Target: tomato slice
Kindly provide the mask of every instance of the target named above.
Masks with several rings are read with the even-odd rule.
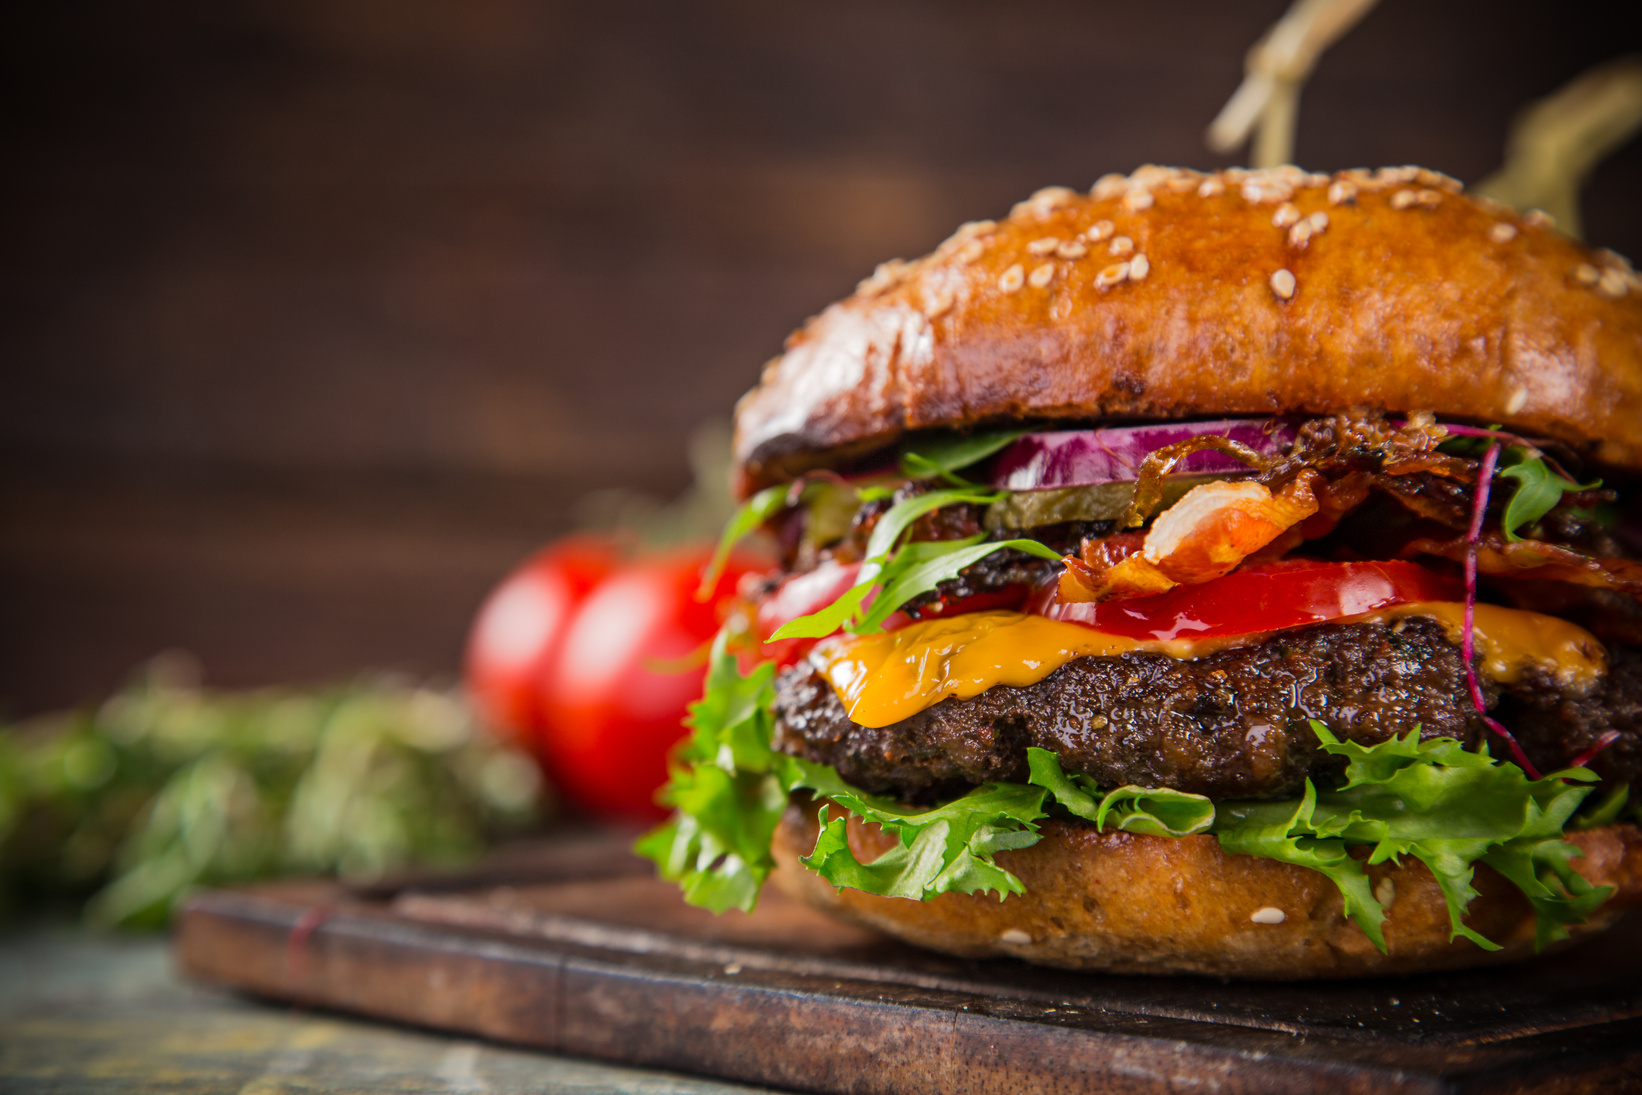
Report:
[[[1052,619],[1082,624],[1107,633],[1152,640],[1215,638],[1305,626],[1415,601],[1454,601],[1464,598],[1464,583],[1406,561],[1336,562],[1284,560],[1246,568],[1202,584],[1183,586],[1155,596],[1094,603],[1063,603],[1048,595],[1032,609]]]

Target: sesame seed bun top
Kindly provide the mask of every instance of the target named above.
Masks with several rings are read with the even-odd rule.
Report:
[[[1460,194],[1456,180],[1414,167],[1313,175],[1293,167],[1211,174],[1147,166],[1130,175],[1102,177],[1087,197],[1061,187],[1040,190],[1001,221],[968,223],[926,258],[883,264],[856,292],[797,330],[737,407],[735,454],[740,493],[887,445],[909,430],[1024,420],[1050,422],[1328,412],[1357,404],[1501,424],[1520,432],[1562,440],[1614,470],[1642,471],[1642,282],[1621,255],[1590,249],[1557,233],[1545,218]]]

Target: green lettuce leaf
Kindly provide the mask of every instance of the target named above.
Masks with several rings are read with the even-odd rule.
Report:
[[[1029,783],[1046,788],[1058,804],[1076,816],[1092,822],[1100,829],[1110,828],[1149,835],[1179,837],[1207,831],[1215,818],[1215,807],[1206,796],[1168,789],[1157,789],[1128,785],[1102,793],[1090,777],[1079,774],[1067,775],[1054,752],[1035,747],[1028,747]]]
[[[1302,803],[1222,803],[1213,827],[1225,850],[1295,862],[1329,874],[1345,897],[1347,912],[1383,950],[1383,909],[1370,891],[1363,867],[1411,855],[1429,868],[1444,894],[1451,918],[1451,937],[1464,937],[1489,950],[1499,947],[1462,923],[1463,911],[1477,894],[1472,884],[1475,862],[1488,862],[1520,888],[1535,907],[1540,946],[1566,936],[1565,924],[1581,921],[1612,892],[1591,887],[1569,865],[1579,850],[1562,842],[1562,832],[1591,788],[1577,785],[1597,779],[1585,769],[1568,769],[1533,781],[1515,764],[1494,762],[1486,752],[1468,752],[1453,738],[1420,741],[1418,728],[1371,747],[1339,740],[1320,722],[1311,723],[1325,751],[1348,759],[1345,782],[1339,790],[1317,793],[1308,780]],[[1345,853],[1354,844],[1370,850],[1362,865]]]
[[[661,876],[680,883],[689,902],[720,912],[730,908],[750,909],[773,864],[770,842],[787,802],[786,758],[771,749],[774,664],[766,662],[742,677],[722,631],[714,643],[703,699],[692,705],[686,723],[693,731],[675,752],[668,782],[657,799],[675,809],[675,818],[639,840],[635,851],[657,863]]]
[[[670,779],[658,798],[677,811],[671,820],[640,839],[634,849],[657,864],[661,876],[680,883],[687,901],[719,912],[731,907],[749,911],[774,864],[769,844],[792,791],[808,788],[848,812],[827,821],[807,864],[835,885],[878,894],[925,899],[946,891],[1022,893],[1021,882],[992,859],[996,851],[1029,846],[1037,841],[1036,823],[1043,815],[1044,789],[1016,784],[986,784],[949,803],[930,808],[909,807],[855,789],[830,767],[779,754],[771,748],[774,664],[765,663],[743,677],[722,636],[715,642],[704,697],[690,709],[691,734],[675,753]],[[844,834],[848,813],[877,823],[898,837],[900,845],[871,864],[860,864],[850,851]]]
[[[882,797],[868,795],[844,781],[832,767],[795,760],[799,773],[794,784],[817,792],[850,814],[879,824],[898,838],[899,845],[867,866],[858,862],[846,841],[847,816],[835,816],[825,822],[815,850],[804,862],[834,885],[887,896],[927,899],[947,891],[1013,893],[1025,892],[1019,880],[992,860],[996,851],[1027,847],[1037,842],[1037,823],[1043,816],[1044,789],[1014,784],[985,784],[944,805],[929,808],[907,807]]]
[[[1361,863],[1350,856],[1342,839],[1320,839],[1312,835],[1318,795],[1308,778],[1301,800],[1220,806],[1213,830],[1223,849],[1229,853],[1260,856],[1318,871],[1333,881],[1342,894],[1345,912],[1383,953],[1386,949],[1383,934],[1384,908],[1373,894],[1371,883]]]
[[[1136,785],[1104,790],[1084,775],[1066,773],[1052,751],[1030,748],[1028,784],[992,783],[936,807],[909,807],[851,786],[832,768],[773,751],[773,665],[766,663],[742,676],[721,635],[715,643],[704,698],[690,709],[691,736],[676,751],[670,781],[659,797],[678,811],[672,820],[641,839],[636,848],[683,888],[687,901],[715,910],[752,908],[773,864],[769,844],[792,791],[809,790],[828,803],[816,847],[803,862],[832,884],[887,896],[925,900],[944,892],[1020,894],[1023,883],[994,860],[996,852],[1032,846],[1050,806],[1104,828],[1172,838],[1210,831],[1228,853],[1260,856],[1318,871],[1336,884],[1346,912],[1383,951],[1385,910],[1374,894],[1366,867],[1411,855],[1429,867],[1448,901],[1452,938],[1464,937],[1487,949],[1498,947],[1464,924],[1476,862],[1488,864],[1521,890],[1536,910],[1538,947],[1563,938],[1607,899],[1612,889],[1590,885],[1571,867],[1580,850],[1561,839],[1596,778],[1585,769],[1564,770],[1534,781],[1518,767],[1463,748],[1453,739],[1420,740],[1418,728],[1371,747],[1337,739],[1322,723],[1311,723],[1325,752],[1346,758],[1345,780],[1338,789],[1319,792],[1309,779],[1299,800],[1213,803],[1202,796]],[[845,830],[850,815],[876,823],[896,837],[896,847],[868,865],[850,851]],[[1625,799],[1615,795],[1586,817],[1618,813]]]

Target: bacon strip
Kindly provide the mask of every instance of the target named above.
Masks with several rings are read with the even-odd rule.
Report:
[[[1617,590],[1642,600],[1642,561],[1611,557],[1595,557],[1567,548],[1532,540],[1508,541],[1497,531],[1480,537],[1476,555],[1478,572],[1489,575],[1564,582],[1593,588]],[[1403,558],[1431,555],[1463,563],[1467,552],[1465,537],[1443,540],[1426,537],[1409,541],[1398,554]]]

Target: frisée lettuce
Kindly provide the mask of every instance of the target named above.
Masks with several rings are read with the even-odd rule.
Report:
[[[1308,780],[1299,800],[1215,803],[1203,796],[1154,787],[1099,788],[1089,777],[1065,772],[1052,751],[1028,749],[1028,783],[990,783],[936,807],[911,807],[855,789],[833,769],[773,750],[774,665],[764,662],[743,675],[722,634],[714,644],[704,697],[690,708],[691,735],[680,745],[660,801],[676,809],[673,818],[639,840],[637,850],[682,887],[686,901],[712,910],[751,909],[774,864],[770,843],[792,792],[808,790],[827,803],[817,844],[803,863],[836,887],[921,901],[946,892],[1022,894],[1023,883],[995,860],[995,853],[1034,845],[1045,817],[1075,817],[1103,828],[1171,838],[1210,833],[1228,853],[1261,856],[1319,871],[1340,888],[1347,913],[1383,952],[1385,909],[1374,893],[1365,866],[1411,856],[1428,866],[1448,901],[1452,933],[1492,950],[1498,947],[1463,923],[1477,862],[1491,866],[1524,893],[1536,911],[1538,947],[1566,936],[1566,925],[1584,921],[1612,892],[1589,883],[1571,868],[1580,851],[1561,837],[1596,776],[1579,767],[1532,780],[1520,768],[1446,738],[1420,741],[1418,728],[1370,747],[1339,739],[1321,722],[1311,722],[1324,751],[1347,758],[1344,784],[1320,791]],[[897,839],[895,848],[870,863],[861,863],[845,839],[850,815],[878,824]]]

